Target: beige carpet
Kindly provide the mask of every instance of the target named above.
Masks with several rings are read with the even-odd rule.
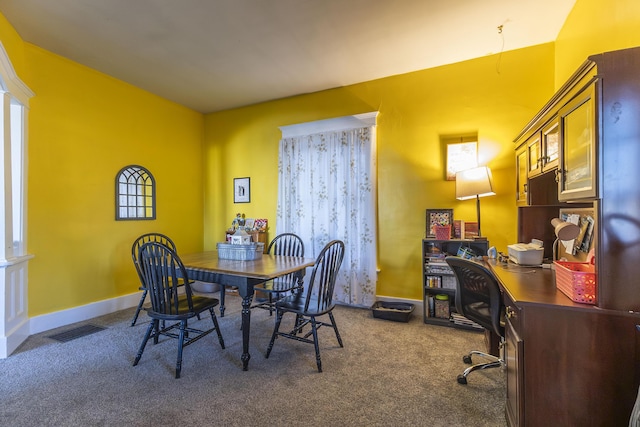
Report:
[[[139,365],[133,368],[132,363],[147,324],[145,313],[135,327],[128,326],[134,310],[125,310],[81,323],[107,327],[103,331],[62,343],[47,337],[72,327],[61,328],[30,337],[11,357],[0,361],[1,385],[0,426],[191,426],[214,425],[237,426],[290,425],[373,426],[504,426],[505,376],[503,371],[495,369],[474,373],[465,387],[456,383],[456,377],[464,368],[462,356],[467,350],[483,348],[483,334],[424,324],[417,312],[407,324],[373,318],[369,310],[338,307],[335,314],[345,347],[339,347],[330,328],[320,329],[321,351],[324,372],[317,374],[313,346],[279,338],[269,359],[263,357],[273,326],[273,318],[264,310],[254,310],[252,316],[250,371],[241,371],[240,299],[228,296],[226,316],[219,318],[227,349],[221,350],[214,333],[185,349],[181,380],[173,379],[177,341],[167,339],[155,346],[149,344]]]

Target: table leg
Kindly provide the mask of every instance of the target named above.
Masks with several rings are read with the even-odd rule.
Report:
[[[219,284],[220,290],[220,305],[219,309],[220,313],[220,317],[224,317],[225,307],[226,286]]]
[[[242,328],[243,348],[243,352],[241,358],[243,365],[243,370],[246,371],[248,370],[248,364],[250,359],[249,348],[250,327],[250,323],[251,311],[250,309],[252,301],[252,295],[248,295],[243,297],[242,302]]]

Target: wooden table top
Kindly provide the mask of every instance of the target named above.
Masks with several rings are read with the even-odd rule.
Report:
[[[259,259],[250,261],[242,261],[218,259],[218,255],[217,251],[209,251],[205,252],[181,255],[180,258],[187,269],[198,270],[222,274],[268,280],[284,275],[295,272],[307,267],[314,265],[316,259],[298,257],[284,256],[279,256],[267,254],[262,255]]]

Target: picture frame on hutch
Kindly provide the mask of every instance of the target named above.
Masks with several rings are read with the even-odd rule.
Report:
[[[426,212],[426,234],[425,232],[427,238],[435,238],[436,235],[435,228],[436,225],[453,225],[453,209],[427,209]]]

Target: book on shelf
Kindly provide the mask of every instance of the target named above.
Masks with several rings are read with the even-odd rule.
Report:
[[[432,288],[441,288],[442,286],[441,281],[441,277],[439,276],[427,276],[426,281],[426,283],[427,287]]]
[[[478,223],[476,222],[465,222],[464,227],[465,232],[464,234],[464,238],[467,239],[474,239],[474,238],[479,236],[478,227]]]
[[[464,239],[465,237],[465,221],[463,220],[454,220],[453,223],[453,238],[456,239]]]
[[[445,264],[440,264],[429,263],[425,264],[425,272],[429,274],[438,274],[451,275],[452,271],[445,262]]]
[[[448,276],[442,276],[441,287],[445,289],[451,289],[455,290],[457,287],[457,281],[455,277],[450,275]]]
[[[425,311],[427,317],[434,317],[435,313],[435,302],[434,297],[432,294],[430,297],[429,295],[427,302],[428,304]]]

